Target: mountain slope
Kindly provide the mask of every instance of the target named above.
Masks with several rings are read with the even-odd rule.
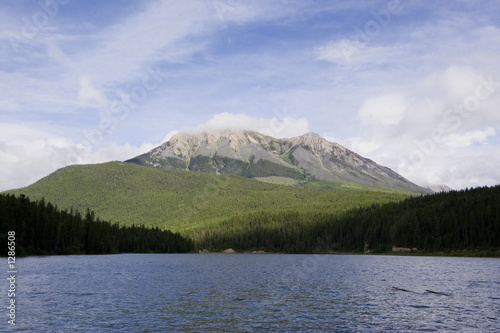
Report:
[[[126,161],[130,163],[157,168],[176,169],[205,172],[209,173],[238,175],[250,178],[275,176],[290,178],[295,180],[318,179],[354,182],[367,185],[389,187],[423,193],[428,193],[429,191],[412,183],[390,169],[361,156],[336,143],[329,142],[317,134],[311,133],[290,139],[277,139],[250,131],[228,131],[207,132],[195,135],[179,134],[174,136],[167,142],[147,153]]]
[[[325,181],[319,184],[329,190],[275,185],[232,175],[217,175],[178,170],[155,169],[122,162],[111,162],[102,164],[69,166],[60,169],[30,186],[7,192],[16,195],[24,194],[32,200],[43,199],[56,205],[61,209],[74,209],[84,212],[89,208],[100,218],[125,225],[137,225],[156,226],[174,231],[184,231],[206,225],[213,225],[232,216],[240,216],[253,212],[275,212],[286,210],[342,212],[350,208],[392,201],[399,201],[410,193],[355,184],[354,189],[347,183]]]

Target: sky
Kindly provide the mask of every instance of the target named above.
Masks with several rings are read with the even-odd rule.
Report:
[[[251,129],[280,139],[315,132],[399,173],[419,185],[445,184],[456,189],[500,184],[500,1],[447,1],[390,0],[376,1],[286,0],[109,0],[2,0],[0,6],[0,191],[26,186],[64,166],[129,159],[156,147],[175,133],[216,129]]]

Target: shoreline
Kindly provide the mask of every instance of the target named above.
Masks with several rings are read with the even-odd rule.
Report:
[[[224,253],[224,250],[216,251],[201,250],[189,252],[133,252],[113,253],[91,254],[80,253],[68,254],[25,254],[17,255],[18,258],[33,257],[73,256],[97,256],[112,255],[135,254],[153,254],[157,255],[168,254],[214,254],[229,255],[234,254],[257,255],[275,254],[286,255],[352,255],[375,256],[392,256],[437,257],[489,258],[500,259],[500,249],[495,250],[456,250],[433,252],[418,251],[408,252],[373,252],[369,253],[352,251],[350,252],[343,252],[339,251],[331,252],[305,253],[270,252],[259,250],[249,250],[229,252]],[[7,256],[0,256],[7,258]]]

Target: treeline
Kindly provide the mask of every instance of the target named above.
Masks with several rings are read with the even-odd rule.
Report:
[[[376,253],[390,252],[394,246],[411,249],[423,252],[458,251],[466,250],[471,251],[480,250],[498,254],[500,247],[500,186],[462,190],[410,198],[398,203],[377,204],[367,207],[354,209],[344,213],[285,211],[278,213],[260,213],[232,218],[222,223],[195,232],[191,236],[197,240],[199,248],[215,251],[230,247],[238,251],[262,250],[272,252],[299,253],[332,252],[362,252],[368,249]]]
[[[194,243],[179,234],[157,228],[147,228],[143,226],[134,226],[125,227],[96,218],[93,212],[88,209],[84,217],[77,211],[62,211],[44,200],[36,201],[30,201],[26,196],[0,195],[0,245],[6,251],[1,251],[2,255],[7,255],[7,232],[15,231],[17,255],[78,254],[103,254],[141,252],[174,253],[193,251]]]

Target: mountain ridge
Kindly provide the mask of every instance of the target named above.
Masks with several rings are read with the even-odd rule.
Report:
[[[430,191],[411,182],[392,170],[358,154],[337,143],[331,142],[313,132],[288,139],[279,139],[248,130],[213,130],[195,134],[179,133],[171,137],[168,141],[146,153],[128,160],[125,162],[156,168],[177,169],[220,174],[230,174],[243,176],[250,178],[279,176],[301,181],[309,179],[317,179],[355,182],[366,185],[391,187],[421,193],[430,193]]]

